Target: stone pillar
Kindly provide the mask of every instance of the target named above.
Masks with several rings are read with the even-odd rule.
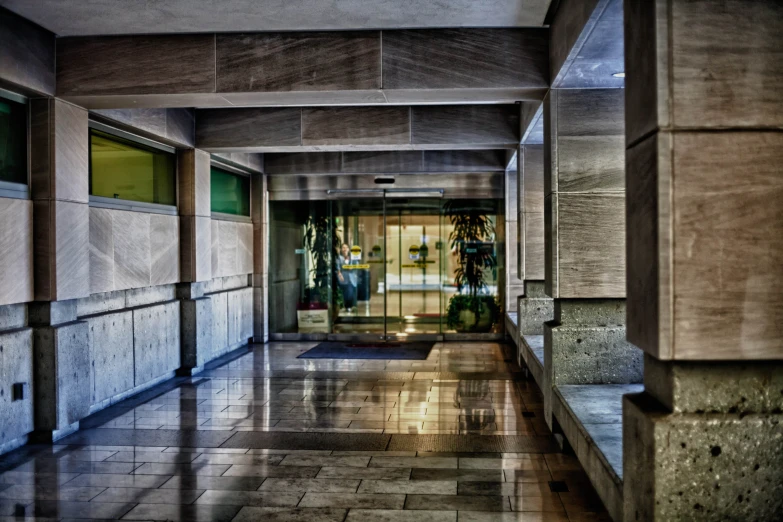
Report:
[[[504,310],[508,312],[516,312],[517,297],[523,293],[523,282],[518,272],[520,247],[519,248],[518,198],[517,181],[518,177],[517,170],[517,162],[514,162],[514,167],[506,169],[505,182],[505,253],[505,287]]]
[[[626,520],[777,520],[783,512],[783,256],[783,132],[783,109],[779,86],[783,71],[783,5],[778,1],[653,0],[641,2],[625,1],[628,285],[628,340],[645,350],[644,393],[625,397],[623,408],[624,511]]]
[[[555,299],[555,318],[544,327],[544,387],[546,421],[552,426],[552,388],[563,384],[617,384],[642,382],[642,353],[625,341],[625,240],[624,93],[622,89],[568,89],[550,91],[544,101],[545,146],[544,150],[545,236],[545,292]]]
[[[211,359],[212,349],[212,304],[210,298],[204,296],[204,283],[212,279],[212,268],[210,155],[206,152],[196,149],[186,149],[178,152],[178,188],[180,223],[180,262],[182,283],[178,284],[178,296],[181,308],[181,356],[182,366],[179,373],[190,375],[203,369],[203,365]]]
[[[266,176],[262,174],[253,174],[251,181],[251,213],[253,225],[253,274],[252,278],[253,286],[253,342],[260,343],[268,342],[267,305],[268,301],[266,243],[268,237],[267,222],[267,209]]]
[[[526,144],[520,147],[518,158],[518,219],[520,235],[519,241],[520,251],[518,262],[518,274],[524,285],[524,292],[518,299],[518,321],[520,335],[543,335],[544,322],[551,320],[553,315],[553,301],[544,292],[544,185],[543,181],[544,163],[543,144]]]
[[[37,438],[48,441],[56,440],[78,428],[79,421],[88,414],[90,403],[90,360],[87,323],[77,320],[75,299],[89,296],[89,145],[88,114],[86,110],[55,98],[32,99],[30,105],[31,193],[33,204],[33,254],[35,303],[29,306],[29,324],[33,327],[34,371],[34,403]]]

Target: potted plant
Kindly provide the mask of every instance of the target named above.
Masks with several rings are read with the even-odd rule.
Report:
[[[297,307],[298,328],[300,332],[319,332],[328,333],[330,329],[330,288],[335,288],[332,280],[334,276],[331,263],[336,245],[340,243],[340,239],[333,222],[327,215],[311,215],[307,219],[304,225],[303,245],[306,257],[306,262],[310,261],[312,266],[308,271],[308,283],[303,287],[301,297]],[[331,292],[332,313],[339,310],[339,291]]]
[[[485,274],[497,266],[493,240],[495,232],[493,223],[480,207],[452,199],[445,206],[446,214],[454,228],[449,237],[451,250],[457,255],[458,266],[455,270],[455,281],[458,291],[449,301],[447,313],[447,325],[461,333],[489,332],[499,320],[501,311],[500,306],[495,296],[489,294]]]

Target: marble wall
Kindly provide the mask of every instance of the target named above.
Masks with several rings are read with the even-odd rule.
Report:
[[[211,250],[212,278],[223,277],[253,273],[253,224],[226,220],[211,219],[211,239],[212,243]]]
[[[180,281],[179,248],[179,217],[175,216],[90,207],[89,211],[90,247],[89,281],[91,294],[175,283]]]
[[[33,300],[33,205],[31,200],[0,198],[0,305],[29,302]]]

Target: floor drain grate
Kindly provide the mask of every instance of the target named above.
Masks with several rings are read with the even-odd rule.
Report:
[[[567,484],[563,481],[549,481],[549,487],[551,492],[557,492],[555,493],[564,492],[569,492]]]

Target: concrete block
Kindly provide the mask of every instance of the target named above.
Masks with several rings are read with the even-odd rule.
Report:
[[[90,365],[91,405],[95,405],[125,392],[134,387],[133,326],[133,319],[131,310],[117,313],[104,314],[85,319],[89,329]]]
[[[30,325],[57,325],[72,322],[77,319],[77,299],[72,300],[58,301],[33,302],[28,305],[28,319]]]
[[[228,293],[216,293],[209,296],[212,302],[212,332],[213,354],[221,354],[226,352],[229,346],[228,333]]]
[[[644,364],[644,377],[645,389],[669,410],[675,413],[685,412],[738,413],[767,413],[775,411],[783,411],[783,362],[774,361],[718,362],[689,361],[679,362],[662,361],[645,353]]]
[[[266,317],[267,303],[267,293],[265,287],[253,287],[253,341],[256,342],[263,343],[268,341],[268,329],[267,331],[268,322]]]
[[[23,303],[15,304],[0,306],[0,331],[22,328],[27,325],[27,304]]]
[[[176,301],[168,303],[133,310],[134,356],[135,377],[134,384],[138,386],[175,370],[180,367],[180,303]]]
[[[778,520],[783,512],[783,481],[780,476],[783,465],[783,413],[745,414],[669,413],[647,394],[643,393],[624,396],[623,411],[624,480],[624,520]]]
[[[182,368],[187,369],[199,368],[213,359],[212,322],[212,299],[203,297],[196,299],[188,299],[180,301],[181,313],[181,356]]]
[[[100,314],[125,308],[125,304],[126,300],[125,291],[113,291],[109,292],[93,294],[87,297],[76,300],[77,312],[77,317]]]
[[[555,304],[555,321],[561,324],[580,324],[596,326],[626,325],[626,314],[625,299],[556,299]]]
[[[544,323],[553,319],[554,313],[554,303],[552,298],[538,298],[518,297],[518,328],[521,335],[543,335],[544,329]]]
[[[196,283],[181,283],[176,286],[176,293],[177,299],[197,299],[204,296],[205,283],[201,282]]]
[[[145,306],[158,303],[175,300],[177,298],[176,291],[176,285],[171,284],[167,285],[163,285],[132,289],[126,290],[126,307],[132,307]]]
[[[82,320],[58,326],[42,326],[34,329],[34,385],[35,419],[36,430],[44,432],[56,432],[68,429],[88,414],[90,405],[90,359],[88,339],[88,324]],[[52,433],[52,438],[57,439],[56,433]]]
[[[643,362],[643,352],[625,340],[625,326],[606,327],[568,326],[554,326],[553,322],[544,327],[545,367],[547,372],[551,377],[550,383],[555,386],[562,384],[622,384],[642,382]]]
[[[228,296],[228,344],[229,348],[234,348],[247,343],[249,338],[252,337],[252,288],[247,287],[243,289],[227,292]]]
[[[34,430],[33,396],[33,328],[21,328],[0,333],[0,448],[6,447],[10,449],[14,441],[27,435]],[[15,383],[24,383],[24,399],[13,401],[12,386]]]

